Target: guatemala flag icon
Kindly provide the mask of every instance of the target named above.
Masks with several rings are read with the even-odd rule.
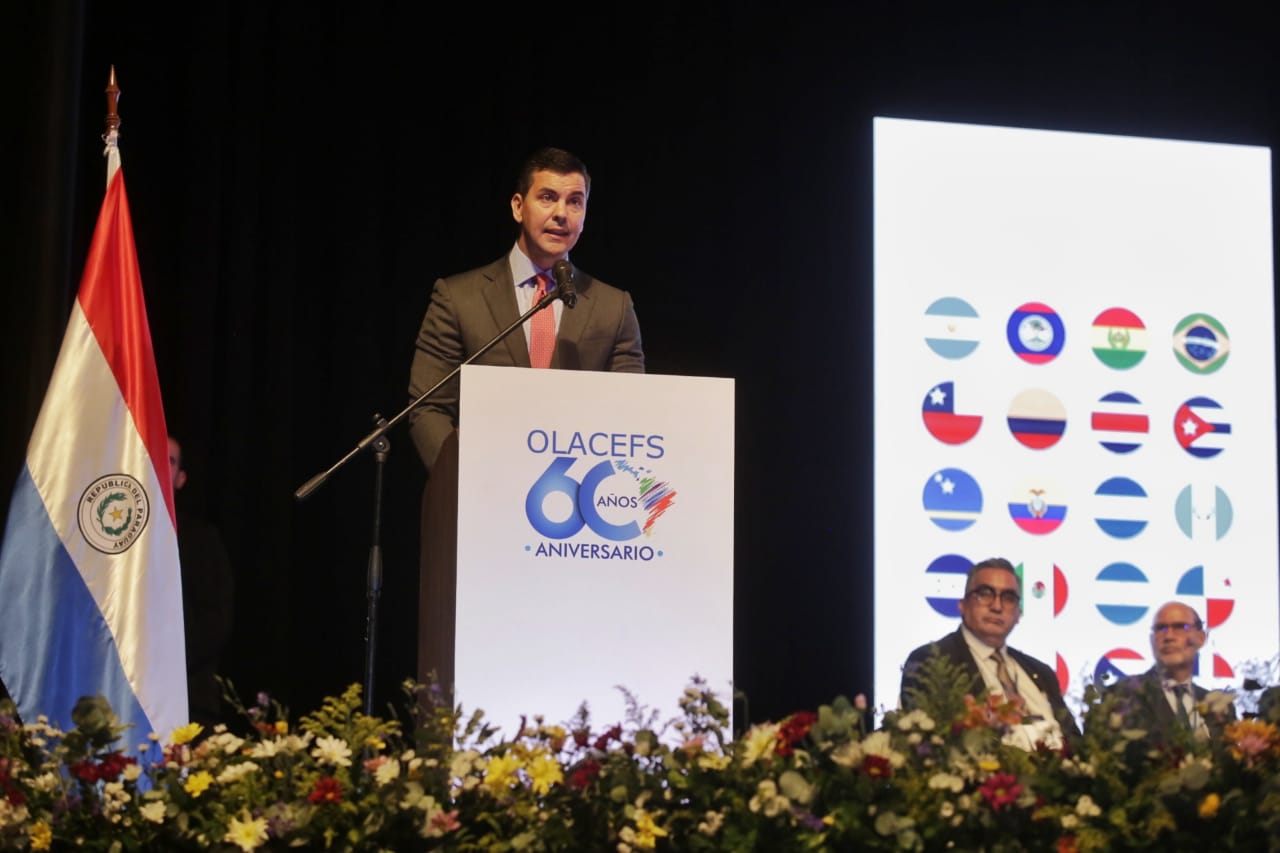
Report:
[[[1179,493],[1175,502],[1175,519],[1180,530],[1190,539],[1198,541],[1215,541],[1221,539],[1230,530],[1233,519],[1233,507],[1228,495],[1221,487],[1211,483],[1192,483],[1184,487]]]
[[[946,444],[961,444],[971,439],[978,431],[982,423],[982,416],[958,414],[955,410],[955,394],[953,382],[943,382],[932,387],[926,395],[922,404],[922,417],[927,430],[933,437]]]
[[[1182,448],[1197,458],[1211,458],[1222,452],[1232,431],[1232,427],[1219,403],[1209,397],[1194,397],[1183,403],[1176,411],[1173,425],[1176,438]]]
[[[1007,326],[1007,340],[1012,350],[1018,357],[1031,364],[1045,364],[1056,358],[1061,352],[1065,343],[1065,328],[1061,319],[1054,309],[1042,303],[1030,302],[1020,306],[1011,314]]]
[[[948,359],[961,359],[969,355],[978,347],[980,340],[978,327],[979,314],[968,302],[956,297],[944,297],[933,302],[925,311],[925,340],[930,349],[938,355]]]

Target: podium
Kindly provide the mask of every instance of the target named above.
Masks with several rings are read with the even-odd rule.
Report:
[[[465,712],[482,709],[490,723],[513,735],[522,716],[542,715],[547,723],[567,723],[585,702],[593,729],[627,720],[627,692],[662,722],[678,714],[677,700],[695,675],[731,705],[733,622],[734,385],[732,379],[551,370],[469,365],[461,370],[460,427],[438,456],[424,495],[419,641],[419,677],[433,672]]]

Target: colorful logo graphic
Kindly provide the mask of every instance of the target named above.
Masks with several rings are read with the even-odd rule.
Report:
[[[1118,454],[1129,453],[1141,447],[1149,431],[1149,419],[1138,399],[1132,395],[1121,391],[1114,391],[1100,398],[1091,416],[1091,426],[1100,443],[1105,449]]]
[[[1190,371],[1200,374],[1209,374],[1221,368],[1227,360],[1230,350],[1230,342],[1225,327],[1210,315],[1197,313],[1188,316],[1178,323],[1173,334],[1173,351],[1178,361]]]
[[[1019,306],[1010,316],[1007,326],[1007,339],[1012,350],[1020,358],[1032,364],[1043,364],[1051,361],[1060,354],[1065,343],[1065,329],[1061,319],[1052,308],[1042,303],[1030,302]]]
[[[925,396],[922,406],[922,416],[926,428],[933,437],[946,444],[961,444],[971,439],[978,431],[982,423],[982,416],[957,414],[955,410],[954,382],[945,382],[934,386]]]
[[[1101,312],[1095,319],[1091,331],[1091,344],[1094,354],[1103,364],[1115,369],[1129,369],[1141,362],[1148,350],[1148,337],[1146,328],[1137,315],[1126,309],[1114,307]]]
[[[1116,648],[1105,653],[1096,665],[1094,673],[1094,681],[1099,684],[1106,685],[1127,677],[1141,674],[1146,671],[1148,667],[1142,654],[1129,648]]]
[[[1033,449],[1045,449],[1051,447],[1061,439],[1066,427],[1066,410],[1062,403],[1051,393],[1042,389],[1028,389],[1015,396],[1010,405],[1007,421],[1013,437],[1023,445]]]
[[[945,554],[932,561],[926,570],[929,591],[926,595],[926,601],[934,611],[945,617],[957,618],[961,615],[958,606],[963,597],[966,578],[973,563],[966,557],[955,554]]]
[[[1112,537],[1122,539],[1133,538],[1143,531],[1147,525],[1146,491],[1135,481],[1125,477],[1112,477],[1101,484],[1095,491],[1096,523],[1103,532]]]
[[[674,503],[677,492],[655,476],[652,470],[623,459],[601,461],[590,468],[579,483],[567,473],[576,461],[577,457],[557,456],[533,484],[526,496],[525,508],[528,521],[539,534],[549,539],[565,539],[576,535],[584,526],[603,539],[614,542],[623,542],[651,533],[654,524]],[[557,494],[568,498],[567,515],[559,521],[549,517],[546,509],[547,499]]]
[[[1067,505],[1058,499],[1056,487],[1042,480],[1026,481],[1012,492],[1008,505],[1010,517],[1019,528],[1031,534],[1043,535],[1054,532],[1064,522],[1067,512]]]
[[[1174,513],[1179,529],[1189,538],[1196,541],[1219,541],[1230,529],[1233,519],[1233,511],[1231,502],[1224,489],[1212,484],[1193,483],[1186,486],[1179,493],[1175,501]]]
[[[977,327],[978,314],[968,302],[955,297],[944,297],[933,302],[925,311],[926,331],[925,341],[932,351],[947,359],[961,359],[972,353],[979,345],[979,335]]]
[[[1147,613],[1150,607],[1145,602],[1149,596],[1148,579],[1141,569],[1127,562],[1116,562],[1106,566],[1095,578],[1101,585],[1098,590],[1099,596],[1113,603],[1097,603],[1096,608],[1107,621],[1119,625],[1130,625],[1140,621]]]
[[[1176,589],[1176,594],[1199,613],[1203,614],[1206,629],[1214,629],[1225,623],[1234,610],[1235,599],[1232,593],[1230,579],[1223,578],[1211,584],[1212,589],[1206,590],[1205,566],[1199,565],[1188,570],[1180,577]]]
[[[966,472],[958,468],[945,468],[931,475],[924,486],[923,503],[926,513],[932,522],[944,530],[957,531],[970,527],[980,515],[983,503],[982,492],[976,480]]]
[[[1225,447],[1226,441],[1232,430],[1230,423],[1225,417],[1220,404],[1208,397],[1194,397],[1183,403],[1177,410],[1174,417],[1174,432],[1180,446],[1190,454],[1199,458],[1210,458],[1219,454]]]

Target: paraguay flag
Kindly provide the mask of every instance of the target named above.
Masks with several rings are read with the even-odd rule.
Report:
[[[113,134],[109,139],[108,184],[77,298],[13,494],[0,554],[0,674],[24,719],[33,722],[41,713],[63,729],[71,726],[70,711],[81,696],[101,694],[124,723],[133,726],[126,742],[137,743],[153,732],[166,734],[188,721],[183,611],[166,430],[122,172]]]
[[[925,425],[930,434],[940,441],[947,444],[961,444],[971,439],[978,431],[982,423],[982,416],[964,415],[955,413],[954,382],[945,382],[934,386],[926,395],[922,404],[922,417]]]
[[[946,468],[933,473],[926,482],[922,497],[924,508],[931,521],[944,530],[957,531],[970,527],[981,514],[983,499],[980,486],[971,475],[959,468]]]
[[[1007,338],[1012,351],[1026,362],[1039,365],[1051,361],[1060,354],[1065,343],[1065,328],[1061,319],[1054,309],[1044,304],[1031,302],[1021,305],[1010,316],[1007,326]]]
[[[957,297],[945,297],[935,301],[926,309],[925,316],[926,325],[925,340],[930,349],[938,355],[948,359],[961,359],[972,353],[980,343],[977,326],[979,315],[969,303]]]
[[[1141,533],[1147,525],[1146,506],[1147,493],[1140,484],[1129,478],[1117,476],[1107,479],[1095,490],[1096,510],[1095,522],[1104,533],[1117,539],[1129,539]]]
[[[1053,446],[1061,439],[1065,431],[1067,417],[1065,407],[1058,398],[1046,390],[1033,388],[1021,392],[1015,396],[1010,405],[1007,420],[1009,428],[1014,438],[1024,446],[1034,449],[1045,449]]]
[[[1124,308],[1108,308],[1095,318],[1091,332],[1091,343],[1094,354],[1103,364],[1116,369],[1126,369],[1134,367],[1144,358],[1148,347],[1147,330],[1136,314]]]
[[[1095,604],[1099,613],[1110,622],[1117,625],[1131,625],[1142,619],[1148,611],[1149,581],[1144,572],[1136,566],[1125,562],[1114,562],[1102,569],[1095,579],[1099,582],[1097,593],[1101,603]]]
[[[1186,401],[1177,409],[1174,419],[1174,431],[1180,446],[1190,454],[1199,458],[1210,458],[1220,453],[1225,447],[1226,438],[1231,432],[1231,423],[1226,420],[1220,404],[1208,397],[1195,397]]]
[[[1091,426],[1102,447],[1118,454],[1129,453],[1141,447],[1149,431],[1149,417],[1142,408],[1141,401],[1132,395],[1121,391],[1114,391],[1100,398],[1092,413]]]

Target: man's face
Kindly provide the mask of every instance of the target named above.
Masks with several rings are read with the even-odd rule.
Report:
[[[527,193],[513,195],[511,205],[513,217],[521,226],[517,242],[523,252],[540,268],[550,268],[555,261],[565,257],[577,242],[583,229],[587,206],[587,190],[585,178],[581,173],[559,174],[544,170],[533,172],[533,181]]]
[[[1021,615],[1020,603],[1003,600],[1019,594],[1018,579],[1013,573],[1002,569],[984,568],[974,573],[969,582],[967,595],[960,602],[959,607],[964,625],[986,644],[995,648],[1001,648]],[[979,592],[990,589],[993,593],[989,602],[982,601]]]
[[[1205,643],[1206,635],[1194,611],[1187,606],[1175,603],[1166,605],[1159,610],[1153,623],[1151,641],[1153,653],[1161,669],[1181,677],[1190,675],[1199,650]]]
[[[181,488],[185,484],[186,476],[186,472],[182,470],[181,448],[177,441],[169,437],[168,442],[168,457],[170,469],[171,483],[172,487],[175,492]]]

